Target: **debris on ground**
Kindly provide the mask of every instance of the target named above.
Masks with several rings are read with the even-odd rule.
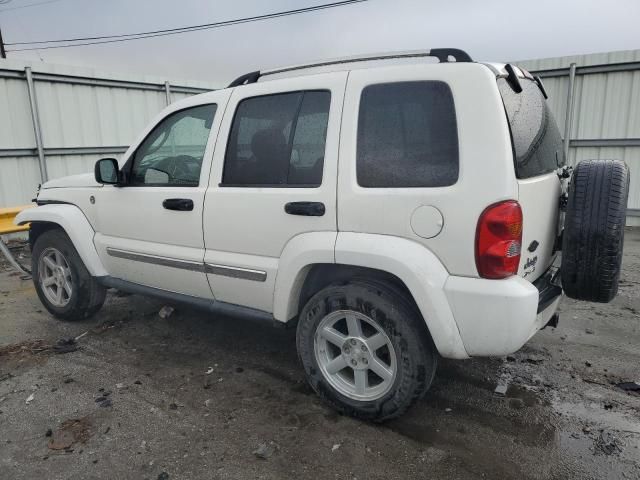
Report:
[[[334,444],[332,447],[331,451],[334,452],[340,448],[341,446],[341,444]]]
[[[585,361],[585,366],[588,367],[592,367],[592,363],[589,361]]]
[[[210,375],[212,372],[213,374],[214,369],[213,367],[209,367],[205,373],[205,374]]]
[[[27,405],[34,400],[34,395],[33,393],[31,394],[26,398],[25,402]]]
[[[585,331],[586,334],[590,334],[590,335],[594,334],[594,331],[591,329],[587,328]]]
[[[101,391],[101,394],[95,400],[95,401],[98,405],[100,407],[104,408],[112,406],[112,401],[109,397],[111,393],[110,391],[106,391],[102,388],[98,391]]]
[[[632,392],[640,392],[640,383],[636,382],[622,382],[615,385],[619,388],[625,391]]]
[[[160,318],[165,319],[169,318],[173,313],[174,312],[174,308],[170,306],[166,305],[159,310],[158,314]]]
[[[494,392],[495,395],[501,396],[505,396],[509,385],[505,383],[506,384],[498,384],[495,389]]]
[[[21,355],[34,355],[48,350],[50,346],[41,339],[26,341],[15,344],[0,347],[0,357],[4,356]]]
[[[70,337],[68,338],[61,338],[52,348],[55,353],[59,354],[63,354],[73,352],[79,349],[75,338]]]
[[[86,417],[78,419],[70,419],[63,422],[59,429],[52,433],[51,437],[48,443],[48,448],[52,450],[69,450],[76,442],[84,443],[91,437],[90,428],[91,424],[88,419]]]
[[[257,449],[252,452],[257,458],[263,459],[267,459],[273,455],[278,449],[278,445],[275,442],[271,441],[269,442],[260,444]]]
[[[79,340],[85,336],[90,332],[88,331],[86,331],[80,335],[76,336],[74,340],[77,342]]]
[[[7,356],[19,356],[24,357],[53,351],[54,352],[60,354],[72,352],[78,350],[78,347],[75,339],[71,337],[72,338],[63,338],[59,340],[52,346],[41,339],[25,341],[15,344],[0,347],[0,357]]]
[[[528,357],[523,360],[524,362],[536,365],[539,365],[543,363],[544,362],[544,358],[535,356],[532,356]]]
[[[619,441],[615,435],[609,431],[605,430],[601,430],[600,434],[596,440],[595,445],[603,454],[610,455],[622,453],[622,449]]]

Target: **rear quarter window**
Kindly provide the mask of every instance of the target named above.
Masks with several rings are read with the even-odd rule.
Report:
[[[453,98],[449,85],[440,81],[420,81],[371,85],[362,90],[359,113],[357,148],[357,178],[359,186],[368,187],[439,187],[452,185],[458,180],[459,160],[457,126]]]
[[[515,92],[505,78],[498,78],[498,85],[503,101],[511,133],[516,173],[517,178],[528,178],[551,172],[565,164],[563,145],[561,136],[557,125],[548,105],[537,84],[533,81],[526,79],[519,79],[523,89],[519,94]]]

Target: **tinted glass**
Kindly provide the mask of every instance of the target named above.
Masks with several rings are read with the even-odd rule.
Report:
[[[497,83],[502,96],[511,132],[515,160],[516,174],[518,178],[527,178],[550,172],[561,166],[565,163],[562,139],[554,118],[537,84],[533,81],[526,79],[519,79],[524,91],[515,93],[505,78],[500,78]]]
[[[229,185],[252,186],[254,185],[271,186],[303,185],[316,186],[321,184],[327,126],[330,102],[330,93],[323,91],[311,91],[280,94],[252,98],[242,101],[237,108],[225,156],[225,164],[222,184]]]
[[[357,154],[357,176],[359,185],[366,187],[438,187],[452,185],[457,181],[459,169],[458,140],[455,110],[451,91],[446,83],[437,81],[405,82],[367,86],[362,92],[359,115]]]
[[[200,173],[205,150],[216,109],[216,104],[198,106],[173,113],[159,123],[146,138],[135,152],[131,173],[131,184],[138,185],[198,186]]]

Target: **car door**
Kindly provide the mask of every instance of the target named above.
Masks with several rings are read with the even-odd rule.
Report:
[[[174,292],[205,298],[213,298],[203,268],[204,246],[202,230],[202,216],[204,199],[217,132],[230,92],[211,93],[181,102],[162,114],[127,153],[121,169],[125,176],[125,186],[106,185],[95,194],[96,216],[96,233],[94,242],[101,260],[111,276],[135,283]]]
[[[217,300],[272,312],[274,287],[280,257],[290,239],[308,232],[336,232],[336,181],[341,109],[347,73],[339,72],[256,83],[234,88],[221,128],[215,153],[209,188],[205,199],[204,220],[205,264],[211,287]]]

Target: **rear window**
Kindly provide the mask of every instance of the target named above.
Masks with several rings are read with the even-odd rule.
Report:
[[[368,86],[363,90],[360,103],[357,148],[357,178],[359,186],[368,187],[439,187],[453,185],[458,180],[459,164],[457,126],[453,97],[448,84],[438,81],[419,81],[382,84]]]
[[[517,178],[528,178],[551,172],[565,164],[562,139],[558,127],[541,91],[535,82],[527,79],[520,79],[523,90],[519,93],[515,93],[505,78],[499,78],[498,82],[510,128],[513,146],[516,174]]]

